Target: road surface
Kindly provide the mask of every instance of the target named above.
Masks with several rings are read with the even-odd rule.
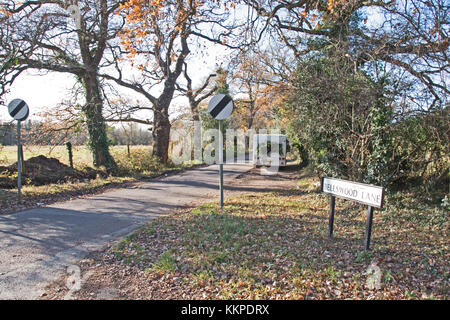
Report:
[[[98,250],[110,242],[126,235],[154,218],[165,214],[177,208],[192,204],[203,198],[219,199],[218,184],[219,178],[217,165],[186,171],[180,174],[137,184],[128,188],[114,190],[87,198],[58,203],[9,215],[0,216],[0,299],[35,299],[41,296],[46,285],[66,272],[68,266],[73,265],[90,251]],[[235,177],[251,169],[251,165],[241,164],[224,165],[224,175],[225,187],[232,184]]]

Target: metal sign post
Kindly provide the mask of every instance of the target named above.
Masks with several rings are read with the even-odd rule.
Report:
[[[18,200],[20,203],[21,199],[21,183],[22,177],[21,179],[22,174],[21,161],[22,161],[21,156],[21,120],[17,121],[17,134],[18,158],[17,168],[18,172],[18,180],[17,184],[18,190]]]
[[[230,95],[224,94],[218,94],[212,98],[208,106],[208,111],[212,117],[219,121],[218,149],[219,179],[220,203],[221,208],[223,208],[224,202],[224,198],[223,191],[224,187],[223,178],[223,135],[222,131],[223,127],[223,121],[229,117],[233,111],[234,107],[234,103]]]
[[[370,246],[371,233],[372,229],[373,213],[374,209],[372,206],[368,206],[368,211],[366,223],[365,243],[365,250],[369,250]]]
[[[332,238],[333,234],[334,219],[335,209],[335,196],[331,196],[330,199],[330,204],[329,221],[329,238]]]
[[[219,173],[220,177],[219,182],[220,196],[220,205],[222,209],[223,207],[224,200],[223,193],[223,141],[222,124],[222,120],[219,120]]]
[[[21,122],[27,119],[29,114],[29,108],[25,101],[19,99],[15,99],[9,103],[8,108],[9,113],[17,122],[17,135],[18,157],[17,169],[18,171],[18,180],[17,184],[18,190],[18,201],[21,202],[21,192],[22,170],[22,164],[23,158],[22,160],[21,137]]]

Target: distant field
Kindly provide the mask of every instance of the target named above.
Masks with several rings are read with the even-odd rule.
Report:
[[[48,157],[56,158],[63,163],[69,165],[67,150],[65,146],[58,146],[54,147],[50,146],[23,146],[24,156],[24,160],[41,155]],[[92,166],[93,159],[90,150],[85,146],[73,146],[73,156],[74,166],[81,166],[85,165]],[[12,164],[17,161],[17,146],[0,146],[0,165],[4,166]],[[126,146],[112,146],[110,149],[113,156],[120,153],[126,153],[127,149]],[[131,152],[134,150],[138,150],[147,149],[150,153],[151,147],[149,146],[130,146]]]

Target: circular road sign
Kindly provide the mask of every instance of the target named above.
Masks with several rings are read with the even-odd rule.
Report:
[[[228,118],[231,114],[233,111],[234,107],[234,103],[231,97],[227,94],[218,94],[213,97],[210,102],[208,106],[208,110],[212,117],[216,119],[217,120],[224,120]]]
[[[19,121],[23,121],[27,119],[29,114],[29,108],[25,101],[24,101],[20,99],[15,99],[9,103],[8,108],[9,113],[14,119]]]

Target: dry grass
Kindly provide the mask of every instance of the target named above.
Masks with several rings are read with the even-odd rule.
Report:
[[[68,153],[65,146],[25,146],[23,147],[24,153],[24,160],[40,155],[43,155],[47,157],[52,157],[57,159],[64,164],[69,165]],[[75,167],[92,166],[93,159],[90,150],[85,146],[73,146],[73,159]],[[17,146],[2,146],[0,149],[0,165],[6,166],[17,162]],[[124,153],[128,150],[126,146],[111,146],[110,151],[113,156],[119,153]],[[136,151],[151,151],[151,146],[131,146],[130,148],[131,152]]]

